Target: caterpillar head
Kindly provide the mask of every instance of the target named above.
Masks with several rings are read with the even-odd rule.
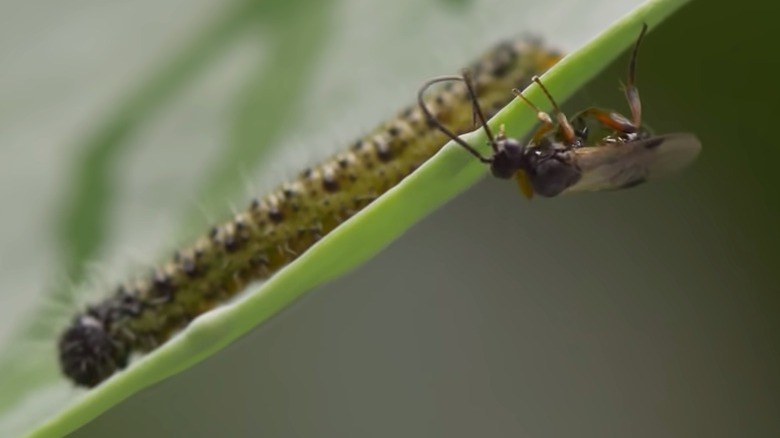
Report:
[[[63,333],[59,342],[59,356],[61,369],[64,374],[77,384],[86,387],[94,387],[110,376],[116,371],[125,367],[128,360],[128,350],[109,333],[100,319],[88,313],[76,317],[73,322]]]

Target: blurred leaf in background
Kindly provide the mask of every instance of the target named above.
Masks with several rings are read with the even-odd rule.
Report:
[[[361,270],[321,288],[308,299],[216,357],[129,400],[80,431],[78,436],[132,435],[417,436],[531,435],[638,436],[771,436],[779,433],[780,352],[777,346],[778,174],[774,169],[780,157],[772,132],[778,68],[773,65],[771,10],[740,22],[726,1],[695,2],[650,34],[639,61],[639,83],[648,123],[660,132],[695,131],[705,147],[698,164],[679,178],[625,192],[527,203],[508,185],[488,180],[429,218]],[[26,382],[59,378],[45,355],[53,352],[52,332],[77,306],[48,296],[67,290],[64,277],[99,296],[132,265],[144,267],[239,204],[343,146],[408,103],[424,78],[451,72],[501,38],[532,30],[567,51],[577,47],[640,2],[538,2],[496,1],[383,2],[181,1],[112,3],[4,2],[0,7],[0,154],[3,198],[1,343],[18,345],[19,356],[38,354],[37,368],[4,370],[0,393]],[[625,76],[623,58],[567,105],[570,110],[593,104],[625,109],[617,82]],[[43,299],[55,311],[45,327],[26,327]],[[27,331],[33,340],[19,343],[18,333]]]

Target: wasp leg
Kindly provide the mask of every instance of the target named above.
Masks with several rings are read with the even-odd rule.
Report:
[[[513,92],[520,97],[533,108],[537,110],[537,117],[546,125],[546,131],[535,134],[534,139],[537,140],[552,129],[553,127],[557,127],[559,137],[562,138],[565,144],[570,147],[574,146],[577,140],[577,136],[571,124],[554,99],[551,94],[547,89],[538,76],[534,76],[532,79],[542,90],[552,105],[557,121],[557,126],[552,126],[552,121],[548,113],[542,111],[515,89]],[[550,119],[549,122],[544,119]]]
[[[532,199],[534,192],[528,174],[524,170],[520,169],[515,173],[514,177],[520,191],[527,199]]]
[[[638,90],[635,84],[636,78],[636,66],[640,45],[648,29],[647,24],[643,24],[641,31],[635,43],[630,57],[628,69],[627,82],[624,88],[625,97],[628,103],[631,113],[631,121],[620,114],[593,107],[587,109],[576,115],[573,119],[578,123],[584,122],[588,117],[594,119],[603,125],[615,131],[626,134],[637,132],[641,124],[642,112],[641,101]]]
[[[533,109],[537,112],[537,118],[542,124],[535,132],[530,141],[531,144],[537,144],[541,139],[555,128],[555,126],[550,115],[539,108],[523,95],[521,91],[516,88],[511,91]]]
[[[636,66],[638,55],[640,45],[648,29],[647,23],[644,23],[633,49],[630,57],[628,69],[627,83],[624,88],[625,96],[630,108],[632,116],[632,122],[634,126],[639,127],[641,124],[641,102],[638,90],[635,84],[636,70]]]
[[[632,124],[637,127],[641,125],[641,111],[642,113],[641,102],[637,87],[633,83],[633,78],[631,82],[625,86],[625,95],[631,111],[632,117]]]
[[[592,107],[577,114],[573,119],[576,124],[585,124],[587,119],[594,119],[599,123],[615,131],[626,134],[638,132],[638,125],[636,125],[625,117],[618,113],[612,112],[598,108]]]

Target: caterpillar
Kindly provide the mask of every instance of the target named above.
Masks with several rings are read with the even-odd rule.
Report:
[[[199,315],[226,301],[244,289],[248,282],[265,279],[296,258],[329,232],[398,183],[439,150],[449,140],[415,103],[396,116],[321,164],[302,171],[296,179],[283,184],[266,196],[254,199],[246,210],[200,237],[189,247],[176,252],[170,260],[153,269],[150,275],[118,286],[112,295],[76,314],[59,337],[58,348],[60,370],[77,386],[94,387],[128,365],[131,355],[152,351]],[[544,72],[562,57],[561,53],[548,47],[538,38],[526,36],[500,43],[468,67],[479,104],[487,114],[494,114],[512,99],[511,88],[526,88],[533,76]],[[470,130],[474,122],[470,97],[462,83],[448,83],[426,99],[427,108],[438,121],[445,123],[459,134]]]

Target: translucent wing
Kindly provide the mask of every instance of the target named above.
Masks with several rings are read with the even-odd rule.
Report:
[[[624,143],[606,143],[596,146],[574,149],[575,161],[581,171],[581,179],[565,190],[564,194],[588,191],[596,191],[613,190],[632,187],[649,180],[660,178],[679,171],[689,165],[697,156],[701,148],[700,142],[695,135],[687,133],[677,133]]]

